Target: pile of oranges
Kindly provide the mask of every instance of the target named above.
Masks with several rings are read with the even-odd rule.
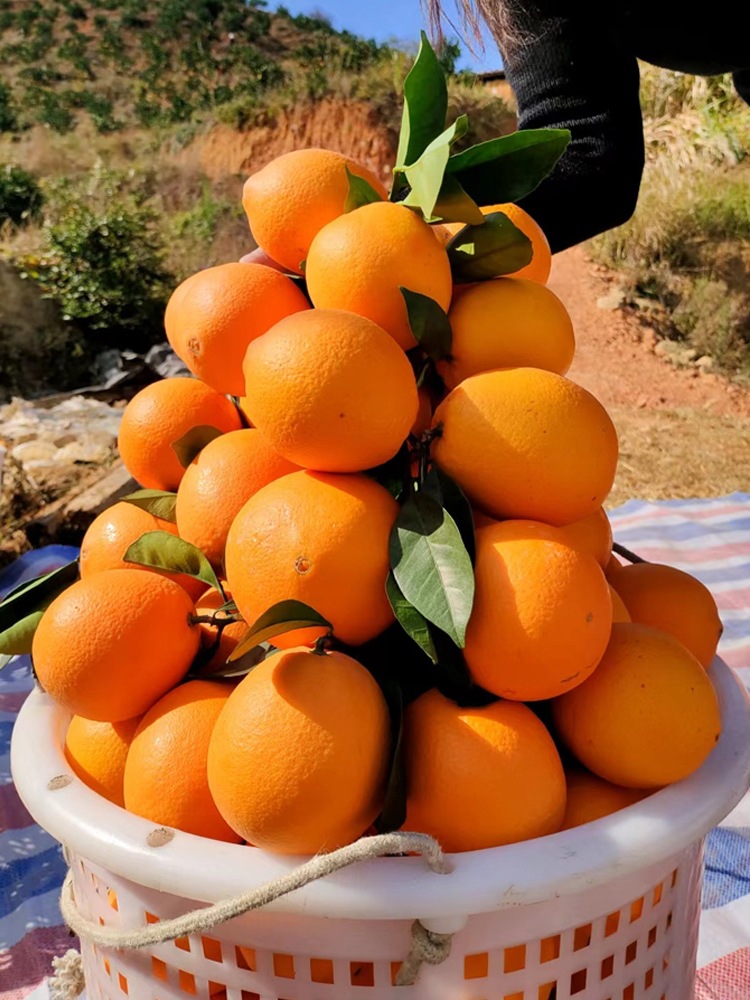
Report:
[[[33,661],[39,683],[74,715],[65,740],[70,767],[98,793],[157,824],[291,855],[333,850],[375,829],[399,827],[432,833],[449,852],[486,848],[545,835],[602,817],[694,772],[714,747],[722,727],[708,668],[722,631],[713,597],[695,578],[668,566],[621,562],[613,556],[611,528],[603,508],[617,471],[617,435],[608,414],[593,396],[566,376],[576,347],[571,321],[561,301],[546,287],[551,253],[539,226],[516,205],[489,206],[484,213],[504,212],[531,241],[532,261],[512,275],[461,283],[454,281],[449,250],[460,226],[434,225],[389,195],[368,169],[335,152],[311,149],[283,155],[247,180],[243,201],[251,229],[265,257],[203,269],[174,290],[164,317],[169,342],[195,377],[165,379],[141,390],[125,408],[118,442],[123,463],[144,490],[98,515],[82,543],[79,578],[47,606],[33,639]],[[436,350],[408,305],[427,300],[451,342]],[[372,199],[345,211],[352,176],[367,182]]]

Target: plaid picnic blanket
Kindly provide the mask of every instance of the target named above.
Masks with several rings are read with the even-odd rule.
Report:
[[[57,899],[65,868],[57,843],[33,822],[14,792],[9,769],[9,744],[15,716],[32,686],[27,659],[20,656],[0,673],[0,1000],[46,1000],[45,981],[52,957],[66,952],[72,941],[61,920]],[[649,560],[667,563],[691,572],[705,583],[717,598],[725,628],[719,652],[750,689],[750,494],[736,493],[721,498],[657,502],[631,501],[610,513],[616,540]],[[750,1000],[750,794],[708,837],[695,1000]],[[38,575],[75,556],[75,550],[50,547],[35,554],[31,565],[15,564],[0,577],[0,596],[26,578]]]

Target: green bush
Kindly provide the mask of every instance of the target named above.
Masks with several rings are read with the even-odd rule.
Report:
[[[87,339],[101,346],[142,350],[163,339],[163,313],[172,280],[164,265],[164,243],[157,230],[155,213],[128,196],[117,195],[117,178],[105,178],[97,190],[73,191],[69,185],[61,184],[51,192],[52,210],[43,230],[43,244],[40,253],[21,259],[23,275],[39,284],[45,297],[58,302],[65,319],[83,331]]]
[[[0,168],[0,224],[9,221],[18,225],[38,216],[43,203],[43,196],[39,186],[34,176],[22,168],[14,165],[5,165]]]
[[[17,112],[15,107],[10,89],[6,84],[0,81],[0,132],[10,132],[18,130],[18,121]]]

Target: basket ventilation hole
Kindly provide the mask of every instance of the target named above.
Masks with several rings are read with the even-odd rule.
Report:
[[[625,958],[625,965],[631,964],[635,960],[637,953],[637,941],[632,941],[634,942],[629,943],[626,949]]]
[[[672,874],[671,881],[671,887],[675,887],[677,883],[678,879],[678,869],[674,869]]]
[[[663,964],[663,970],[667,970],[669,966],[670,962],[670,956],[669,952],[664,956],[662,966]]]
[[[472,979],[485,978],[488,976],[489,957],[488,953],[478,953],[476,954],[466,955],[464,959],[464,979],[468,980]]]
[[[204,957],[208,960],[221,963],[222,961],[222,952],[220,940],[213,939],[208,937],[202,937],[201,940]]]
[[[623,1000],[634,1000],[635,996],[635,986],[631,983],[624,989],[623,994]]]
[[[119,987],[122,993],[126,995],[128,994],[128,983],[126,977],[119,973],[118,974],[118,979]]]
[[[667,916],[666,923],[666,927],[667,929],[671,928],[672,924],[673,917],[673,913],[670,911]]]
[[[524,969],[526,964],[526,945],[518,945],[504,950],[504,972],[509,973],[519,971]]]
[[[559,935],[555,935],[541,940],[540,945],[540,962],[544,963],[558,959],[560,955],[561,947],[561,939]]]
[[[647,991],[653,984],[654,980],[654,970],[652,966],[645,974],[644,986]]]
[[[350,962],[350,981],[352,986],[357,986],[374,987],[374,967],[373,963],[367,962]]]
[[[100,916],[98,919],[98,921],[101,926],[105,926],[105,920]]]
[[[174,939],[174,943],[177,948],[186,952],[190,952],[190,940],[186,937],[182,937]]]
[[[649,931],[647,942],[648,948],[652,948],[655,943],[657,938],[657,927],[653,926]]]
[[[225,985],[209,981],[208,984],[208,988],[210,1000],[227,1000],[227,991]]]
[[[294,958],[292,955],[273,953],[273,963],[274,975],[279,978],[291,979],[295,978]]]
[[[396,983],[396,978],[403,964],[402,962],[399,961],[395,962],[391,962],[391,985],[395,987]]]
[[[576,928],[574,932],[574,951],[578,951],[586,948],[590,945],[592,936],[592,926],[590,923]]]
[[[600,977],[602,981],[612,976],[614,969],[614,956],[608,956],[601,961],[601,972]]]
[[[241,992],[241,1000],[261,1000],[260,995],[254,992],[250,992],[243,989]]]
[[[179,986],[182,991],[189,994],[194,995],[196,994],[196,985],[195,978],[191,973],[179,970],[178,975]]]
[[[152,966],[152,973],[154,977],[162,981],[167,981],[168,976],[167,973],[167,967],[166,963],[159,959],[152,956],[151,962]]]
[[[108,889],[107,894],[108,903],[113,910],[118,911],[119,909],[118,899],[115,890],[111,889]]]
[[[606,917],[605,928],[605,937],[609,937],[616,933],[619,927],[620,917],[619,911],[610,914]]]
[[[235,946],[235,956],[236,964],[238,968],[250,971],[256,971],[256,961],[255,950],[252,948]]]
[[[503,1000],[524,1000],[524,992],[516,992],[512,994],[506,994],[503,998]]]
[[[633,923],[637,921],[642,915],[644,908],[644,898],[640,897],[631,904],[630,911],[630,922]]]
[[[109,960],[107,958],[103,958],[103,963],[105,971],[110,978],[111,978],[111,968]]]
[[[662,898],[663,894],[663,883],[659,883],[653,890],[653,906],[656,907],[660,902]]]
[[[333,961],[329,959],[310,958],[310,977],[312,982],[326,984],[334,984],[334,970]]]
[[[160,918],[157,916],[147,911],[145,913],[145,918],[148,925],[154,923],[159,922]]]
[[[586,989],[587,981],[587,969],[582,969],[572,974],[570,984],[570,992],[571,996],[581,993]]]
[[[553,992],[556,988],[557,984],[556,982],[552,982],[540,986],[538,990],[538,1000],[550,1000],[553,996]]]

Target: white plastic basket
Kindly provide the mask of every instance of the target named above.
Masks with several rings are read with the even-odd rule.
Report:
[[[215,1000],[389,1000],[407,995],[414,1000],[547,1000],[553,992],[557,1000],[689,1000],[693,996],[704,835],[739,802],[750,782],[750,705],[744,690],[726,665],[716,659],[711,669],[722,711],[724,733],[707,762],[693,776],[611,816],[576,829],[512,846],[453,855],[455,870],[449,875],[434,874],[418,857],[380,858],[339,872],[203,934],[131,952],[82,945],[88,1000],[184,1000],[189,996]],[[71,775],[62,750],[68,715],[38,691],[23,706],[13,734],[11,764],[19,794],[35,819],[69,849],[77,904],[86,917],[112,927],[134,928],[230,897],[283,875],[303,860],[271,855],[250,847],[213,842],[177,831],[169,842],[153,837],[153,825],[106,802]],[[424,966],[414,986],[395,986],[394,977],[411,946],[411,924],[416,917],[433,932],[454,933],[450,958],[439,966]]]

